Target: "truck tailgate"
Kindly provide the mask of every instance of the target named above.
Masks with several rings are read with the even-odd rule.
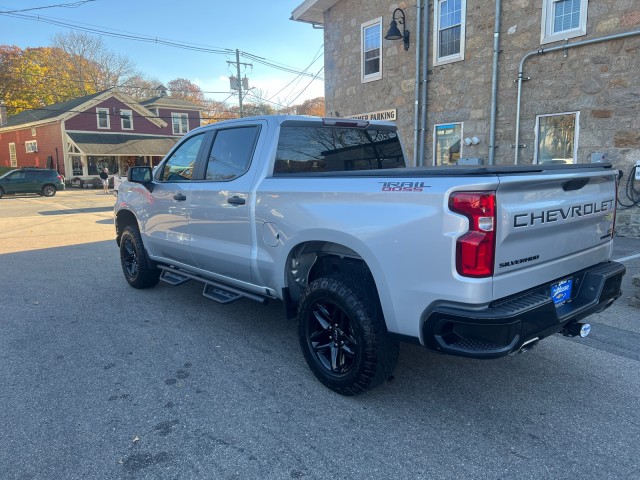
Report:
[[[570,273],[607,260],[611,252],[611,242],[615,213],[616,193],[615,170],[583,170],[575,169],[545,172],[534,175],[500,175],[500,184],[497,191],[498,210],[494,286],[494,298],[500,298],[557,279]]]

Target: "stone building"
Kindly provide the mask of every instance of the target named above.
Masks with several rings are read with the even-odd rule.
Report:
[[[587,163],[606,160],[625,173],[620,188],[621,200],[630,205],[624,187],[640,157],[640,1],[634,0],[435,0],[431,2],[371,0],[306,0],[293,11],[291,19],[323,26],[325,46],[325,100],[327,115],[394,118],[399,128],[410,163],[420,165],[475,164]],[[618,227],[637,225],[633,231],[636,235],[640,225],[640,206],[620,211]],[[395,26],[398,40],[386,40],[390,27]]]

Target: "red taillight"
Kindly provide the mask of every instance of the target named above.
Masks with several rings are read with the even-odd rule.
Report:
[[[456,267],[459,274],[463,276],[474,277],[487,277],[492,276],[494,271],[496,215],[495,192],[454,192],[449,199],[449,207],[452,211],[466,216],[469,220],[469,231],[463,235],[457,240],[456,251]]]

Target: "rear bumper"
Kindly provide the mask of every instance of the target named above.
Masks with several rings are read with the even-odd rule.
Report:
[[[616,262],[605,262],[567,276],[573,278],[573,288],[571,299],[562,305],[557,307],[551,298],[550,288],[557,280],[511,297],[494,302],[488,308],[481,310],[474,310],[461,307],[438,307],[426,317],[422,331],[424,343],[429,349],[443,353],[474,358],[497,358],[519,350],[523,345],[536,339],[541,339],[558,332],[567,325],[605,309],[621,296],[621,282],[626,270],[624,266]]]

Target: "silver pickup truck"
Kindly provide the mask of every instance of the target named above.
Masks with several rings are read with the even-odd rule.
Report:
[[[590,326],[580,320],[611,305],[619,296],[625,267],[610,260],[616,210],[617,172],[607,164],[407,168],[401,143],[393,123],[287,116],[269,116],[225,121],[194,130],[183,138],[155,169],[134,166],[119,189],[115,210],[115,227],[124,277],[134,288],[148,288],[162,281],[176,286],[193,279],[204,284],[203,295],[223,304],[246,298],[261,302],[281,300],[289,317],[297,317],[299,341],[308,366],[322,383],[339,394],[354,395],[381,383],[392,374],[398,356],[398,340],[415,342],[435,352],[475,358],[495,358],[534,347],[539,340],[555,333],[586,336]]]

